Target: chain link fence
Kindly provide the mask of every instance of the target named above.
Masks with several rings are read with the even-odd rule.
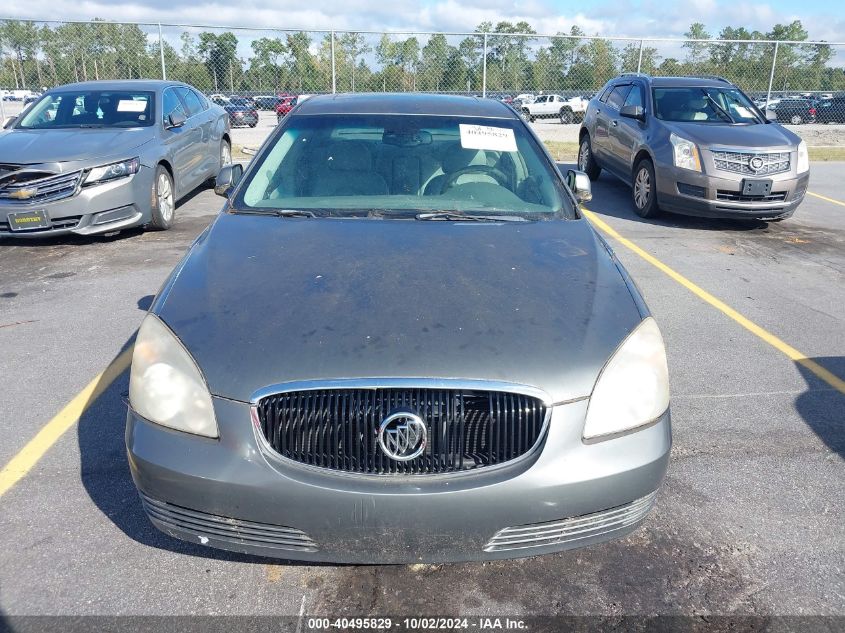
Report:
[[[718,75],[734,82],[755,98],[774,99],[787,96],[845,94],[845,44],[812,41],[636,39],[509,33],[391,33],[229,28],[200,26],[90,22],[45,22],[0,20],[0,88],[7,99],[22,99],[25,95],[70,82],[98,79],[163,78],[186,82],[211,95],[265,96],[270,100],[284,94],[384,91],[422,91],[499,97],[556,93],[565,98],[592,96],[606,81],[622,72],[642,72],[654,75]]]

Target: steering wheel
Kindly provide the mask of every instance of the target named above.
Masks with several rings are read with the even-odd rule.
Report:
[[[507,175],[497,168],[486,165],[471,165],[458,170],[450,174],[445,181],[441,189],[441,193],[443,193],[457,184],[457,180],[463,175],[476,173],[486,175],[491,177],[500,185],[507,188],[509,179]]]

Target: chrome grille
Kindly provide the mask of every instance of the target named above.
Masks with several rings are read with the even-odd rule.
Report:
[[[739,192],[724,190],[717,190],[717,200],[733,201],[738,202],[776,202],[785,201],[787,193],[785,192],[777,192],[762,196],[753,196],[745,195]]]
[[[775,174],[790,171],[790,152],[784,152],[766,153],[721,150],[712,151],[715,167],[721,170],[744,175],[759,176]],[[750,160],[755,157],[760,157],[763,162],[761,169],[755,171],[750,165]]]
[[[505,528],[496,533],[484,547],[484,551],[492,552],[534,548],[577,541],[630,527],[644,518],[653,506],[657,495],[657,491],[625,505],[608,510],[564,519],[557,521]]]
[[[517,393],[458,389],[390,388],[351,389],[323,389],[282,393],[263,397],[256,406],[256,424],[272,449],[284,457],[306,464],[338,471],[372,474],[399,474],[412,475],[466,471],[506,463],[531,451],[542,440],[548,408],[537,398]],[[379,445],[377,434],[383,420],[396,411],[413,411],[424,421],[428,439],[422,454],[407,461],[397,461],[387,456]]]
[[[0,181],[0,200],[7,202],[28,204],[49,202],[69,197],[75,194],[81,177],[81,170],[62,174],[47,174],[39,172],[28,179],[29,173],[16,172],[14,177],[8,178],[4,181]],[[18,197],[23,191],[33,189],[34,193],[25,198]]]
[[[307,552],[317,551],[318,547],[308,535],[298,529],[225,517],[206,513],[163,502],[141,494],[143,507],[152,521],[166,531],[167,528],[185,530],[200,536],[230,543],[250,545]]]

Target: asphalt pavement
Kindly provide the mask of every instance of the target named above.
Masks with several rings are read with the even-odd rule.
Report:
[[[21,480],[0,497],[0,615],[175,614],[465,615],[474,614],[676,614],[845,615],[845,463],[845,395],[616,239],[607,238],[642,291],[664,333],[670,361],[674,445],[667,480],[645,525],[627,538],[581,550],[513,561],[415,566],[313,566],[224,553],[177,541],[157,532],[146,519],[128,472],[123,439],[127,374],[113,381]],[[203,188],[179,204],[175,228],[166,232],[129,231],[112,237],[52,239],[40,242],[0,241],[0,341],[3,396],[0,401],[0,465],[5,465],[130,342],[154,294],[190,244],[219,211],[222,200]],[[843,380],[845,374],[845,163],[813,164],[810,190],[829,199],[809,195],[792,219],[779,223],[707,220],[671,216],[648,222],[633,215],[628,188],[604,174],[594,186],[594,200],[587,205],[595,217],[688,280]]]

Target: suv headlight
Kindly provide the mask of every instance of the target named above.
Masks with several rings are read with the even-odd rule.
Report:
[[[669,404],[668,370],[664,343],[659,329],[653,318],[648,317],[624,340],[611,357],[600,374],[589,401],[583,437],[589,439],[618,433],[652,422],[665,412]]]
[[[697,146],[691,141],[679,136],[674,133],[670,133],[670,139],[673,149],[673,161],[675,166],[686,169],[701,172],[701,164],[699,152]]]
[[[137,173],[140,167],[140,159],[137,157],[131,159],[93,168],[88,173],[84,178],[83,185],[97,184],[111,180],[128,176]]]
[[[142,323],[135,341],[129,385],[129,397],[131,408],[141,416],[152,422],[181,431],[209,437],[219,437],[211,396],[203,376],[194,360],[178,339],[158,317],[148,314]]]
[[[806,142],[802,140],[798,145],[797,156],[797,165],[796,163],[797,173],[803,173],[809,170],[809,157]]]

